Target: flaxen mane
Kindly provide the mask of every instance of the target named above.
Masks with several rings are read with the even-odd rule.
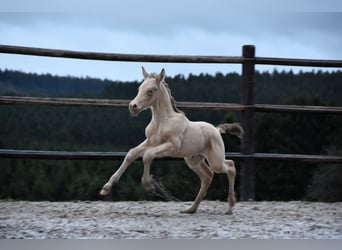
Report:
[[[175,99],[173,97],[171,93],[171,91],[168,85],[165,81],[160,82],[165,86],[166,89],[170,99],[172,106],[173,110],[177,113],[185,114],[184,112],[179,109],[178,108],[176,105]],[[150,72],[149,77],[156,79],[158,79],[159,74],[155,73],[151,73]]]
[[[178,108],[176,105],[176,104],[175,100],[171,94],[171,91],[168,85],[164,80],[162,83],[165,87],[168,93],[172,106],[173,110],[177,113],[185,114],[184,113],[184,112],[179,109]]]

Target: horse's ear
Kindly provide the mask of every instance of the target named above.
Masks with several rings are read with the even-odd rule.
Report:
[[[148,78],[149,74],[148,74],[143,66],[142,67],[142,71],[144,78],[144,79]]]
[[[158,79],[159,81],[160,82],[164,81],[166,73],[165,69],[163,68],[160,73],[158,78],[160,79]]]

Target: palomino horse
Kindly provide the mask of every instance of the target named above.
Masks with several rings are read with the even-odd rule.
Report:
[[[144,168],[142,179],[142,184],[148,192],[154,189],[150,172],[150,167],[153,159],[163,157],[179,157],[184,158],[187,164],[199,177],[201,181],[201,186],[196,198],[191,207],[181,212],[188,213],[194,213],[205,195],[212,181],[214,173],[224,173],[228,175],[229,185],[228,207],[227,214],[232,214],[232,209],[235,204],[234,181],[235,181],[236,169],[232,160],[225,160],[225,147],[220,133],[227,131],[240,137],[243,135],[243,130],[240,125],[236,123],[230,124],[222,124],[217,127],[205,122],[195,122],[189,121],[185,115],[176,107],[175,102],[167,85],[164,80],[165,76],[165,69],[161,70],[160,74],[153,73],[148,74],[142,66],[142,72],[145,79],[140,86],[137,96],[129,103],[129,110],[133,116],[137,116],[143,110],[150,108],[152,112],[152,118],[145,130],[146,139],[141,144],[134,148],[130,149],[121,165],[104,186],[100,192],[101,195],[107,195],[110,191],[113,185],[118,182],[120,178],[130,164],[138,158],[142,157]]]

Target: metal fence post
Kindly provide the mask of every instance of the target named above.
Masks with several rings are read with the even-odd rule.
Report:
[[[255,150],[254,147],[254,132],[255,90],[255,47],[252,45],[243,45],[243,57],[246,59],[250,59],[244,62],[242,66],[241,94],[241,105],[249,105],[241,113],[241,124],[245,131],[244,136],[242,140],[241,147],[241,153],[247,155],[253,155]],[[255,161],[254,157],[247,157],[241,162],[240,183],[240,201],[255,200]]]

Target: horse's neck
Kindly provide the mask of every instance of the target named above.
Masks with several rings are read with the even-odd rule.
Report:
[[[172,106],[171,100],[169,94],[168,96],[167,91],[165,87],[163,85],[162,89],[163,88],[161,92],[160,90],[160,95],[158,99],[155,104],[156,105],[153,105],[151,109],[152,111],[152,121],[156,122],[154,123],[159,123],[163,121],[167,121],[168,118],[175,114],[175,112]]]

